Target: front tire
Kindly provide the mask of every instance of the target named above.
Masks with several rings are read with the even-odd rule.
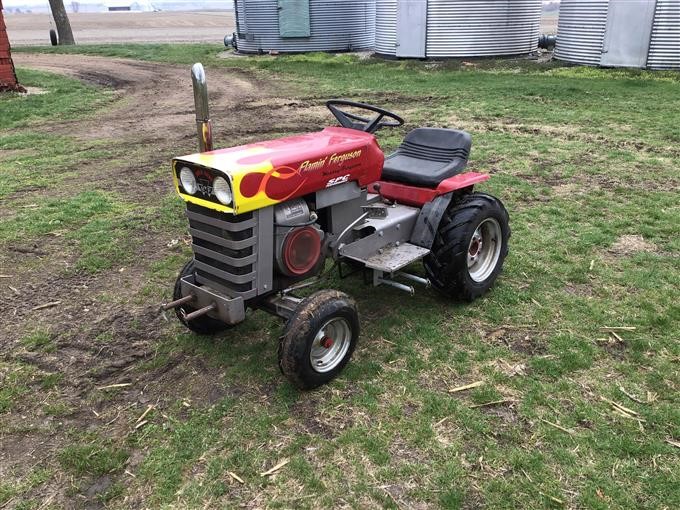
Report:
[[[182,324],[195,333],[203,335],[209,335],[221,332],[234,326],[225,323],[221,321],[205,315],[189,321],[185,320],[185,315],[197,310],[186,303],[174,309],[177,317]],[[182,298],[181,285],[181,279],[187,276],[193,275],[195,271],[193,258],[183,267],[175,283],[173,294],[173,301]]]
[[[333,290],[323,290],[313,294],[302,301],[287,324],[279,343],[278,359],[281,371],[290,381],[300,389],[309,390],[327,383],[337,376],[349,361],[354,350],[359,336],[359,320],[356,304],[347,294]]]
[[[492,287],[501,271],[504,260],[508,253],[508,242],[510,235],[509,219],[507,211],[499,199],[485,193],[472,193],[451,205],[441,220],[430,254],[424,260],[425,269],[434,287],[448,296],[471,302],[485,293]]]

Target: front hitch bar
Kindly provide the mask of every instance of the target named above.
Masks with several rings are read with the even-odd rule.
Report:
[[[206,306],[187,314],[183,309],[180,313],[183,319],[187,321],[190,321],[206,314],[218,308],[217,307],[216,303],[212,302]],[[195,300],[195,294],[188,294],[188,295],[168,303],[162,304],[160,309],[164,312],[178,307],[191,302]]]
[[[190,302],[194,300],[195,296],[192,294],[187,295],[181,298],[168,303],[162,304],[160,309],[163,311],[167,311],[169,310]]]
[[[181,310],[181,314],[184,320],[189,321],[193,320],[206,314],[216,309],[217,305],[213,302],[207,306],[190,313],[186,314],[184,310]]]

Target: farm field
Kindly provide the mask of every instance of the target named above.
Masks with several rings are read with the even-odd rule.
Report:
[[[0,329],[0,508],[481,508],[680,508],[680,259],[678,190],[680,186],[680,74],[588,69],[523,60],[452,62],[387,62],[348,54],[219,59],[220,44],[142,45],[19,48],[14,55],[20,80],[32,94],[0,96],[0,279],[4,311]],[[189,65],[197,60],[206,65],[217,148],[316,129],[332,123],[322,102],[331,97],[344,97],[385,106],[408,119],[405,128],[379,131],[380,143],[389,153],[410,129],[421,125],[462,128],[473,134],[470,168],[493,176],[479,188],[501,198],[510,212],[512,237],[505,269],[493,291],[473,304],[450,302],[423,288],[412,298],[395,289],[365,287],[358,278],[339,279],[333,272],[324,285],[356,296],[362,320],[362,337],[350,365],[332,385],[303,394],[281,376],[275,358],[281,322],[258,311],[229,333],[210,338],[195,336],[158,312],[158,304],[169,299],[176,274],[191,254],[182,204],[172,189],[170,158],[197,150]]]
[[[188,42],[203,42],[220,43],[226,34],[231,34],[235,30],[234,11],[208,11],[186,12],[170,11],[148,12],[133,12],[77,13],[70,13],[69,17],[76,42],[80,44],[141,42],[147,43]],[[49,30],[55,27],[50,13],[11,13],[4,13],[11,45],[40,45],[49,44]]]

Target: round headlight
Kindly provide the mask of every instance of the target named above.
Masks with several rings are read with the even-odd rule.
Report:
[[[230,205],[232,202],[232,192],[229,184],[225,178],[221,177],[216,177],[213,182],[213,191],[216,197],[222,204],[226,205]]]
[[[180,171],[180,181],[185,191],[189,194],[193,195],[197,190],[197,184],[195,176],[193,172],[187,167],[183,167]]]

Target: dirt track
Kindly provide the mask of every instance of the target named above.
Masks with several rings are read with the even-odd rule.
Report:
[[[199,12],[123,12],[101,13],[75,13],[69,14],[76,42],[80,44],[138,42],[208,42],[221,43],[225,35],[234,31],[234,17],[232,11],[222,11],[214,12],[203,11]],[[54,25],[50,14],[12,14],[5,12],[5,18],[11,45],[49,45],[49,31]]]
[[[17,53],[14,57],[15,65],[59,73],[93,84],[113,88],[122,100],[94,121],[78,121],[64,132],[81,137],[127,139],[134,143],[173,142],[193,136],[193,97],[188,66],[174,66],[130,60],[74,55],[49,55]],[[237,107],[252,96],[254,89],[250,80],[235,71],[208,71],[207,72],[213,116],[220,120],[227,111]]]

